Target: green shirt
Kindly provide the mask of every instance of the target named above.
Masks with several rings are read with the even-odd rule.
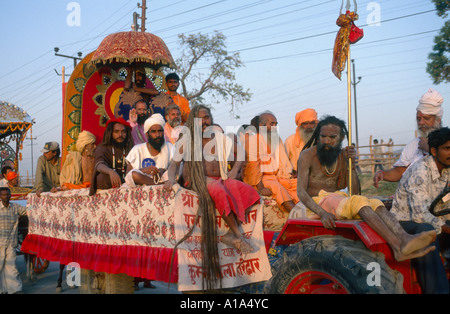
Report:
[[[32,192],[37,192],[35,191],[41,190],[45,192],[49,192],[53,187],[59,187],[60,183],[59,178],[60,180],[61,164],[61,159],[62,158],[58,157],[58,161],[55,166],[49,161],[46,160],[44,156],[40,156],[38,160],[36,169],[35,182],[33,187]]]

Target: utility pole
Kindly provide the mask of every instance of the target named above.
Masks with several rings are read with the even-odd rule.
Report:
[[[360,82],[362,77],[360,76],[358,77],[358,81],[356,82],[355,64],[354,59],[351,60],[353,67],[353,81],[351,84],[353,85],[354,91],[354,106],[355,120],[356,146],[359,147],[358,129],[357,118],[357,108],[356,85]]]
[[[142,9],[141,18],[140,16],[141,21],[141,26],[140,28],[142,32],[146,32],[146,12],[147,8],[146,4],[146,0],[142,0],[142,5],[138,3],[138,8],[140,8]],[[139,28],[135,23],[136,27],[136,30],[140,29]],[[139,15],[137,15],[138,16],[139,18]]]
[[[55,56],[58,56],[73,59],[74,63],[74,69],[75,69],[77,65],[77,61],[80,60],[80,61],[82,60],[81,55],[82,57],[82,53],[80,52],[77,53],[78,57],[68,56],[66,55],[58,54],[59,50],[59,48],[57,47],[54,48],[55,54]]]
[[[35,144],[33,144],[33,140],[35,140],[38,138],[33,138],[32,132],[34,121],[34,119],[33,119],[31,128],[30,129],[30,137],[25,139],[31,140],[31,145],[30,143],[31,151],[31,165],[32,179],[33,181],[34,175],[34,160],[33,156],[34,152],[33,147]]]
[[[139,17],[140,17],[138,13],[134,12],[133,15],[133,20],[132,29],[133,31],[137,31],[139,30],[139,26],[138,21]]]

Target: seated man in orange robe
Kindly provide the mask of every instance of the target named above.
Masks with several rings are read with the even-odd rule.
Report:
[[[292,166],[295,172],[297,172],[297,163],[300,153],[305,145],[311,137],[317,125],[318,121],[317,114],[315,110],[309,108],[304,110],[297,113],[295,117],[295,123],[297,126],[295,133],[286,138],[285,143],[286,151]]]
[[[96,146],[96,139],[94,135],[88,131],[84,131],[79,134],[76,144],[76,151],[70,151],[66,158],[60,174],[60,181],[61,187],[52,190],[52,192],[61,190],[63,191],[73,189],[81,189],[90,187],[91,179],[94,166],[94,153]]]
[[[299,201],[297,194],[297,181],[293,174],[293,169],[288,157],[284,146],[276,131],[277,121],[276,117],[270,112],[265,112],[259,116],[259,129],[257,134],[248,137],[248,141],[245,145],[247,163],[244,171],[243,178],[244,182],[255,187],[260,194],[266,196],[272,195],[281,209],[289,213]]]

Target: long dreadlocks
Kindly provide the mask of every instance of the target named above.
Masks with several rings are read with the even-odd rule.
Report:
[[[197,118],[200,110],[204,109],[210,113],[210,109],[203,105],[198,105],[192,108],[186,124],[190,131],[191,139],[190,161],[184,161],[188,171],[188,176],[189,186],[193,191],[197,193],[199,201],[199,211],[196,216],[201,215],[202,251],[202,263],[203,285],[206,290],[211,290],[220,278],[221,276],[218,251],[217,242],[217,237],[215,209],[214,203],[208,192],[206,181],[206,177],[202,160],[195,160],[194,156],[195,150],[194,137],[195,118]]]

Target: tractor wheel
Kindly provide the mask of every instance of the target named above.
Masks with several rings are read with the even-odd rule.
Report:
[[[81,269],[81,285],[79,288],[79,292],[82,294],[130,294],[134,293],[134,278],[125,274],[110,274],[102,272],[96,272],[92,270]]]
[[[273,277],[265,284],[265,292],[273,294],[379,294],[384,293],[391,294],[404,293],[403,286],[403,276],[398,272],[393,270],[385,263],[383,254],[369,250],[360,242],[347,239],[340,236],[319,236],[306,239],[298,243],[292,245],[284,251],[284,255],[272,265]],[[379,267],[379,282],[373,280],[372,268],[367,269],[368,263],[376,262]]]

